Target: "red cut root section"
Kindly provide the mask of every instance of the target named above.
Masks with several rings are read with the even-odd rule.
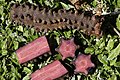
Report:
[[[88,68],[94,67],[96,66],[92,63],[90,57],[91,59],[91,55],[86,55],[83,54],[79,55],[75,61],[75,69],[76,67],[75,72],[80,72],[86,75],[88,74]]]
[[[60,63],[61,62],[57,60],[55,61],[50,64],[49,64],[46,66],[36,71],[30,75],[31,79],[32,80],[53,80],[60,77],[61,76],[67,73],[68,72],[64,66]]]
[[[28,61],[43,54],[50,51],[50,50],[47,40],[45,36],[43,36],[39,37],[39,38],[24,46],[20,48],[16,51],[17,54],[18,60],[20,64]]]
[[[76,44],[74,42],[74,38],[73,38],[69,40],[66,40],[62,39],[61,42],[60,46],[55,50],[58,51],[62,56],[62,60],[63,60],[68,57],[75,57],[75,52],[77,48]]]

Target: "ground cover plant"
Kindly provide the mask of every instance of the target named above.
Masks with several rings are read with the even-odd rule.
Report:
[[[41,68],[55,60],[60,60],[62,59],[60,54],[53,50],[57,48],[60,43],[61,37],[65,39],[70,39],[74,36],[75,43],[81,47],[77,49],[76,54],[77,55],[82,53],[85,54],[92,54],[91,59],[94,64],[95,64],[95,68],[90,69],[89,73],[87,76],[81,73],[75,74],[73,74],[72,69],[74,69],[74,66],[70,63],[76,59],[74,58],[67,58],[64,60],[64,64],[72,71],[58,79],[57,80],[61,79],[68,80],[119,80],[120,78],[120,13],[119,15],[120,7],[120,0],[89,0],[81,0],[77,5],[73,2],[77,2],[77,0],[69,0],[71,1],[63,0],[0,0],[0,80],[30,80],[30,79],[29,75],[39,68]],[[17,2],[21,4],[25,2],[27,2],[34,5],[39,5],[43,7],[46,7],[50,9],[58,9],[63,8],[67,10],[72,9],[77,9],[81,11],[87,11],[91,10],[98,15],[102,15],[105,16],[105,21],[104,21],[101,29],[103,30],[103,35],[100,36],[100,37],[92,35],[88,35],[84,34],[82,30],[72,29],[57,30],[49,31],[44,35],[46,35],[51,44],[49,45],[52,49],[52,53],[54,53],[54,55],[47,55],[41,56],[33,60],[28,62],[21,65],[18,62],[15,51],[19,48],[23,46],[36,39],[44,34],[43,32],[37,32],[34,28],[30,28],[26,27],[23,25],[16,24],[11,21],[10,16],[10,8],[12,3],[16,3]]]

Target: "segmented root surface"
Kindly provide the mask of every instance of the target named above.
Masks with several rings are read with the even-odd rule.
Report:
[[[79,29],[83,29],[87,34],[95,34],[99,35],[100,34],[101,20],[101,16],[97,17],[89,12],[85,12],[81,13],[76,10],[77,11],[69,10],[61,9],[56,11],[54,10],[43,8],[36,6],[25,4],[14,4],[11,8],[10,12],[12,21],[15,21],[15,23],[27,25],[25,26],[32,26],[38,31],[44,30],[45,32],[49,30],[58,29],[71,28],[72,26],[73,30],[75,28]],[[97,29],[96,27],[97,24]],[[98,24],[99,22],[99,26]]]

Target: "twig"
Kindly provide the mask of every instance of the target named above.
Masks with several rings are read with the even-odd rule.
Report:
[[[115,32],[116,32],[119,37],[120,37],[120,35],[119,31],[115,28],[113,28]]]
[[[114,27],[110,24],[110,25],[119,37],[120,37],[120,32]]]

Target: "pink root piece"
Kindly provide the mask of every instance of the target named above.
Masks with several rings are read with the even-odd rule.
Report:
[[[57,51],[62,55],[62,60],[63,60],[68,57],[75,57],[75,52],[77,48],[76,44],[74,42],[74,38],[73,38],[69,40],[66,40],[62,39],[60,45],[56,50]]]
[[[86,75],[88,74],[88,70],[86,69],[93,67],[94,67],[96,66],[92,63],[90,57],[91,59],[91,55],[86,55],[83,54],[79,55],[75,61],[75,69],[76,67],[75,72],[80,72]]]
[[[43,54],[50,51],[50,50],[47,40],[45,36],[43,36],[39,37],[39,38],[24,46],[20,48],[16,51],[17,54],[18,60],[20,64],[28,61]]]
[[[55,61],[50,64],[49,64],[46,66],[36,71],[30,75],[31,79],[32,80],[53,80],[60,77],[61,76],[67,73],[68,72],[64,66],[57,60]]]

